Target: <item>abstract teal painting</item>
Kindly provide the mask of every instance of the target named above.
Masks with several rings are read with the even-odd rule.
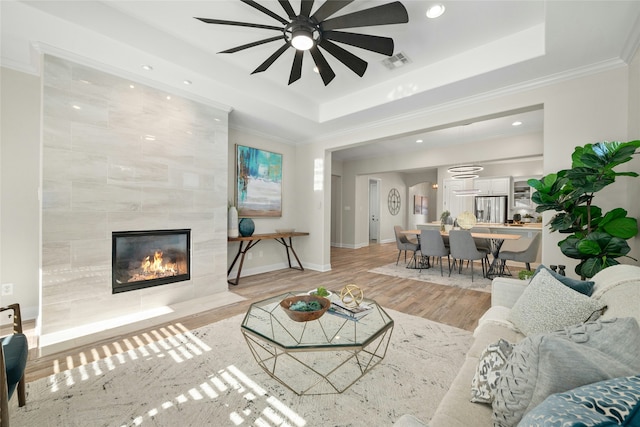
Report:
[[[237,145],[236,150],[237,154],[236,171],[236,198],[239,217],[280,217],[282,213],[282,154],[245,146]]]

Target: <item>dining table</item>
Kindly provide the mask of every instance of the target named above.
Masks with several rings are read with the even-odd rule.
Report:
[[[495,277],[500,276],[500,269],[498,256],[501,248],[505,240],[517,240],[521,238],[521,235],[517,234],[497,233],[487,233],[471,232],[471,236],[474,238],[482,238],[487,239],[490,245],[493,260],[492,260],[486,273],[487,278],[492,279]],[[403,234],[408,235],[415,235],[420,243],[420,239],[421,229],[408,229],[402,231]],[[448,237],[448,231],[441,231],[440,234],[444,237]]]

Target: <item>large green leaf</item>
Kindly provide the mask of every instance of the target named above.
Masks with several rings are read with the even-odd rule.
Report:
[[[612,237],[607,243],[607,245],[603,249],[603,253],[612,258],[626,256],[631,250],[626,240],[616,237]]]
[[[574,259],[587,259],[593,256],[589,254],[582,254],[578,248],[578,244],[582,241],[574,235],[571,235],[562,241],[558,243],[562,253],[568,257]]]
[[[623,218],[619,218],[609,221],[605,224],[602,227],[605,231],[613,236],[624,239],[628,239],[633,237],[638,234],[638,227],[636,218],[629,218],[625,217]]]
[[[575,270],[577,274],[584,278],[591,278],[600,271],[610,266],[620,264],[617,260],[608,257],[602,258],[597,257],[595,258],[591,258],[584,260],[577,266]]]

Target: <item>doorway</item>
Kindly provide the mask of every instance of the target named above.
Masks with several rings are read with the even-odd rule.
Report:
[[[333,175],[331,177],[331,246],[338,247],[342,247],[342,180],[341,176]]]
[[[369,241],[378,243],[380,240],[380,180],[376,179],[369,179]]]

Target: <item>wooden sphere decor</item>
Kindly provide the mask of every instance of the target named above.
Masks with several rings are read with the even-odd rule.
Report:
[[[340,298],[343,304],[347,307],[355,307],[359,306],[362,301],[364,297],[364,291],[355,284],[348,284],[341,290],[340,294]]]

